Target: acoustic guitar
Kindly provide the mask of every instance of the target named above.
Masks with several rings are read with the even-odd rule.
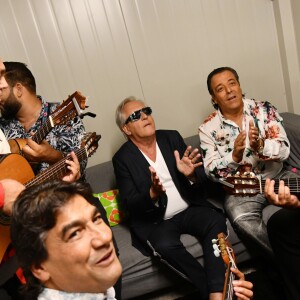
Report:
[[[220,179],[219,182],[224,185],[224,188],[228,194],[238,196],[254,196],[258,194],[263,194],[265,186],[266,180],[261,179],[257,177],[251,172],[247,172],[242,174],[238,173],[234,175],[227,176],[225,179]],[[296,178],[292,177],[293,178],[277,179],[273,179],[275,182],[274,189],[275,193],[278,193],[279,186],[280,180],[283,180],[285,185],[289,187],[292,194],[300,193],[300,178]]]
[[[39,144],[42,142],[42,141],[52,129],[55,125],[64,125],[77,116],[81,117],[82,113],[81,110],[85,109],[86,98],[78,91],[76,91],[60,104],[53,113],[49,116],[47,120],[40,129],[36,131],[34,135],[32,136],[32,140]],[[27,140],[20,138],[16,138],[8,140],[11,149],[11,153],[16,153],[21,154],[23,148],[26,144]]]
[[[18,154],[7,154],[3,155],[0,155],[0,179],[14,179],[25,185],[26,188],[43,182],[49,180],[61,179],[66,174],[69,172],[65,161],[72,159],[70,154],[51,166],[46,170],[34,177],[34,174],[29,164],[25,158]],[[81,144],[81,148],[74,151],[79,161],[80,162],[88,158],[95,152],[98,147],[98,142],[102,136],[94,132],[90,132],[85,135]],[[10,242],[10,218],[2,213],[0,216],[0,261],[1,261]]]
[[[221,253],[221,256],[226,267],[226,271],[223,291],[222,296],[222,300],[236,300],[237,296],[235,295],[232,283],[235,278],[235,274],[232,273],[231,268],[232,267],[236,268],[236,262],[234,253],[232,247],[224,233],[219,233],[218,235],[218,239],[213,241],[214,254],[218,257],[219,257]]]

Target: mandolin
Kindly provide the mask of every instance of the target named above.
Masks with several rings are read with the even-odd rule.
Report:
[[[235,295],[232,283],[235,278],[235,274],[232,273],[231,268],[232,267],[236,268],[236,265],[235,256],[231,245],[224,233],[219,233],[218,235],[218,239],[213,241],[214,254],[218,257],[221,255],[223,261],[226,266],[226,271],[223,291],[222,298],[222,300],[236,300],[237,296]]]
[[[228,176],[224,179],[220,179],[219,182],[224,185],[224,188],[228,194],[232,195],[241,196],[254,196],[258,194],[263,194],[266,180],[261,179],[257,177],[251,172],[246,172],[241,175],[239,172],[237,174]],[[273,179],[275,182],[274,189],[275,193],[278,193],[279,186],[280,180],[283,180],[285,185],[289,187],[291,194],[295,194],[300,192],[300,178],[290,177],[292,178],[278,179]]]
[[[64,125],[77,116],[81,117],[82,114],[80,109],[84,110],[86,106],[85,107],[86,98],[78,91],[76,91],[60,104],[52,114],[48,118],[44,123],[39,130],[38,129],[32,137],[32,140],[39,144],[42,142],[42,141],[52,129],[54,127],[57,125]],[[11,153],[16,153],[21,154],[23,147],[27,144],[27,139],[17,138],[8,140],[11,149]]]
[[[0,179],[14,179],[25,185],[26,188],[43,182],[49,180],[61,179],[66,174],[69,172],[65,161],[72,159],[70,154],[51,166],[46,170],[36,175],[35,177],[30,165],[24,157],[18,154],[7,154],[3,155],[0,155],[0,167],[1,171],[0,175]],[[81,148],[74,151],[79,161],[80,162],[88,158],[95,152],[98,147],[98,142],[102,136],[93,132],[85,134],[81,144]],[[0,214],[0,263],[10,242],[10,218],[4,214]]]

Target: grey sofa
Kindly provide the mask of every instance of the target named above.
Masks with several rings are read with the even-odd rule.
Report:
[[[169,287],[182,284],[182,278],[173,271],[153,258],[143,256],[140,252],[131,245],[131,239],[129,230],[125,222],[111,228],[118,245],[120,253],[120,260],[123,267],[122,290],[122,299],[125,300],[140,296]],[[117,188],[115,180],[113,167],[111,161],[88,168],[86,176],[95,193],[103,192]],[[292,147],[291,155],[288,161],[290,168],[295,167],[300,170],[300,162],[298,158],[300,158],[300,148],[295,146],[300,144],[300,116],[289,113],[283,113],[282,115],[289,138],[296,141]],[[250,261],[251,257],[245,246],[239,239],[228,221],[229,238],[234,250],[238,264],[245,262]],[[182,240],[187,249],[203,264],[203,254],[202,249],[199,243],[194,237],[187,235],[182,235]],[[211,196],[209,200],[218,207],[222,209],[222,202],[221,198],[218,194],[220,191],[219,187],[213,184]],[[195,147],[199,147],[199,139],[198,134],[185,139],[186,144]]]

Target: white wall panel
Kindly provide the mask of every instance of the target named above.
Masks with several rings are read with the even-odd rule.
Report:
[[[51,101],[60,101],[75,90],[79,90],[89,98],[90,109],[97,114],[97,119],[83,119],[88,131],[94,130],[103,135],[98,152],[91,159],[88,165],[110,160],[113,154],[124,140],[114,122],[114,112],[118,103],[127,96],[134,95],[146,100],[154,109],[154,114],[158,128],[173,128],[179,130],[185,137],[196,133],[198,126],[212,109],[206,86],[206,77],[211,70],[219,66],[228,65],[236,68],[240,75],[243,90],[250,97],[271,101],[282,111],[287,110],[287,105],[272,1],[268,0],[64,0],[0,0],[0,56],[5,60],[23,61],[29,65],[37,80],[38,92]]]
[[[248,96],[271,101],[282,111],[286,110],[286,102],[272,4],[270,0],[172,0],[135,0],[121,0],[124,17],[129,33],[145,97],[149,104],[153,106],[155,115],[157,119],[157,127],[164,128],[176,128],[185,136],[196,133],[198,126],[212,109],[206,86],[206,77],[211,70],[217,67],[227,65],[236,68],[240,75],[243,89]]]
[[[0,0],[0,24],[1,34],[0,55],[5,60],[24,61],[36,77],[38,92],[50,101],[61,101],[74,91],[79,90],[85,95],[89,97],[88,103],[90,110],[97,114],[97,119],[84,118],[84,122],[88,131],[95,131],[102,135],[99,149],[89,162],[90,165],[111,159],[112,154],[124,139],[115,124],[114,113],[117,104],[128,95],[134,93],[139,97],[143,96],[123,18],[119,2],[114,0],[26,0],[20,0],[8,1]]]

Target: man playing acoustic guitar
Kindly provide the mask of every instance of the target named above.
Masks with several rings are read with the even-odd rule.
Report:
[[[48,119],[50,115],[54,112],[58,105],[44,101],[41,97],[36,95],[36,87],[35,78],[25,64],[18,62],[4,62],[6,71],[2,80],[6,80],[8,85],[7,88],[3,88],[0,97],[0,109],[2,116],[0,119],[0,127],[3,131],[8,141],[14,139],[19,138],[26,139],[26,145],[21,149],[23,154],[27,160],[34,163],[34,170],[35,174],[46,169],[52,164],[60,160],[64,156],[72,151],[80,148],[80,140],[85,130],[82,121],[77,116],[74,120],[70,120],[66,125],[55,126],[42,142],[38,144],[31,138],[43,125]],[[86,160],[81,163],[81,172],[83,175],[86,165]]]
[[[275,107],[268,102],[261,102],[245,98],[240,87],[239,77],[236,71],[229,67],[222,67],[212,71],[208,76],[207,85],[215,110],[199,128],[199,133],[205,169],[208,176],[212,179],[217,181],[221,178],[226,179],[228,175],[237,173],[241,166],[251,165],[254,173],[264,178],[281,178],[295,174],[283,170],[283,162],[290,154],[290,144],[282,124],[282,118],[278,113]],[[268,238],[266,226],[262,219],[262,209],[269,204],[263,194],[257,194],[253,196],[241,195],[227,195],[225,200],[224,207],[230,221],[242,240],[255,249],[259,246],[270,258],[274,255]]]
[[[10,216],[12,211],[12,207],[15,200],[19,194],[24,188],[24,185],[17,181],[12,179],[2,179],[0,182],[0,213]],[[16,261],[14,257],[9,258],[9,251],[7,251],[5,262],[0,260],[0,299],[10,299],[6,292],[6,288],[13,290],[16,294],[18,289],[14,288],[19,284],[15,277],[12,277],[15,272],[17,265]],[[70,172],[63,177],[62,180],[72,182],[77,180],[81,177],[80,170],[80,165],[75,153],[71,153],[72,160],[65,160],[69,167],[67,167]],[[5,66],[0,58],[0,107],[1,113],[4,109],[4,105],[3,103],[5,96],[10,88],[4,76],[5,72]],[[1,129],[0,130],[0,154],[6,154],[11,152],[10,147]],[[8,106],[8,111],[12,111],[11,110]],[[1,164],[0,169],[1,171]]]

